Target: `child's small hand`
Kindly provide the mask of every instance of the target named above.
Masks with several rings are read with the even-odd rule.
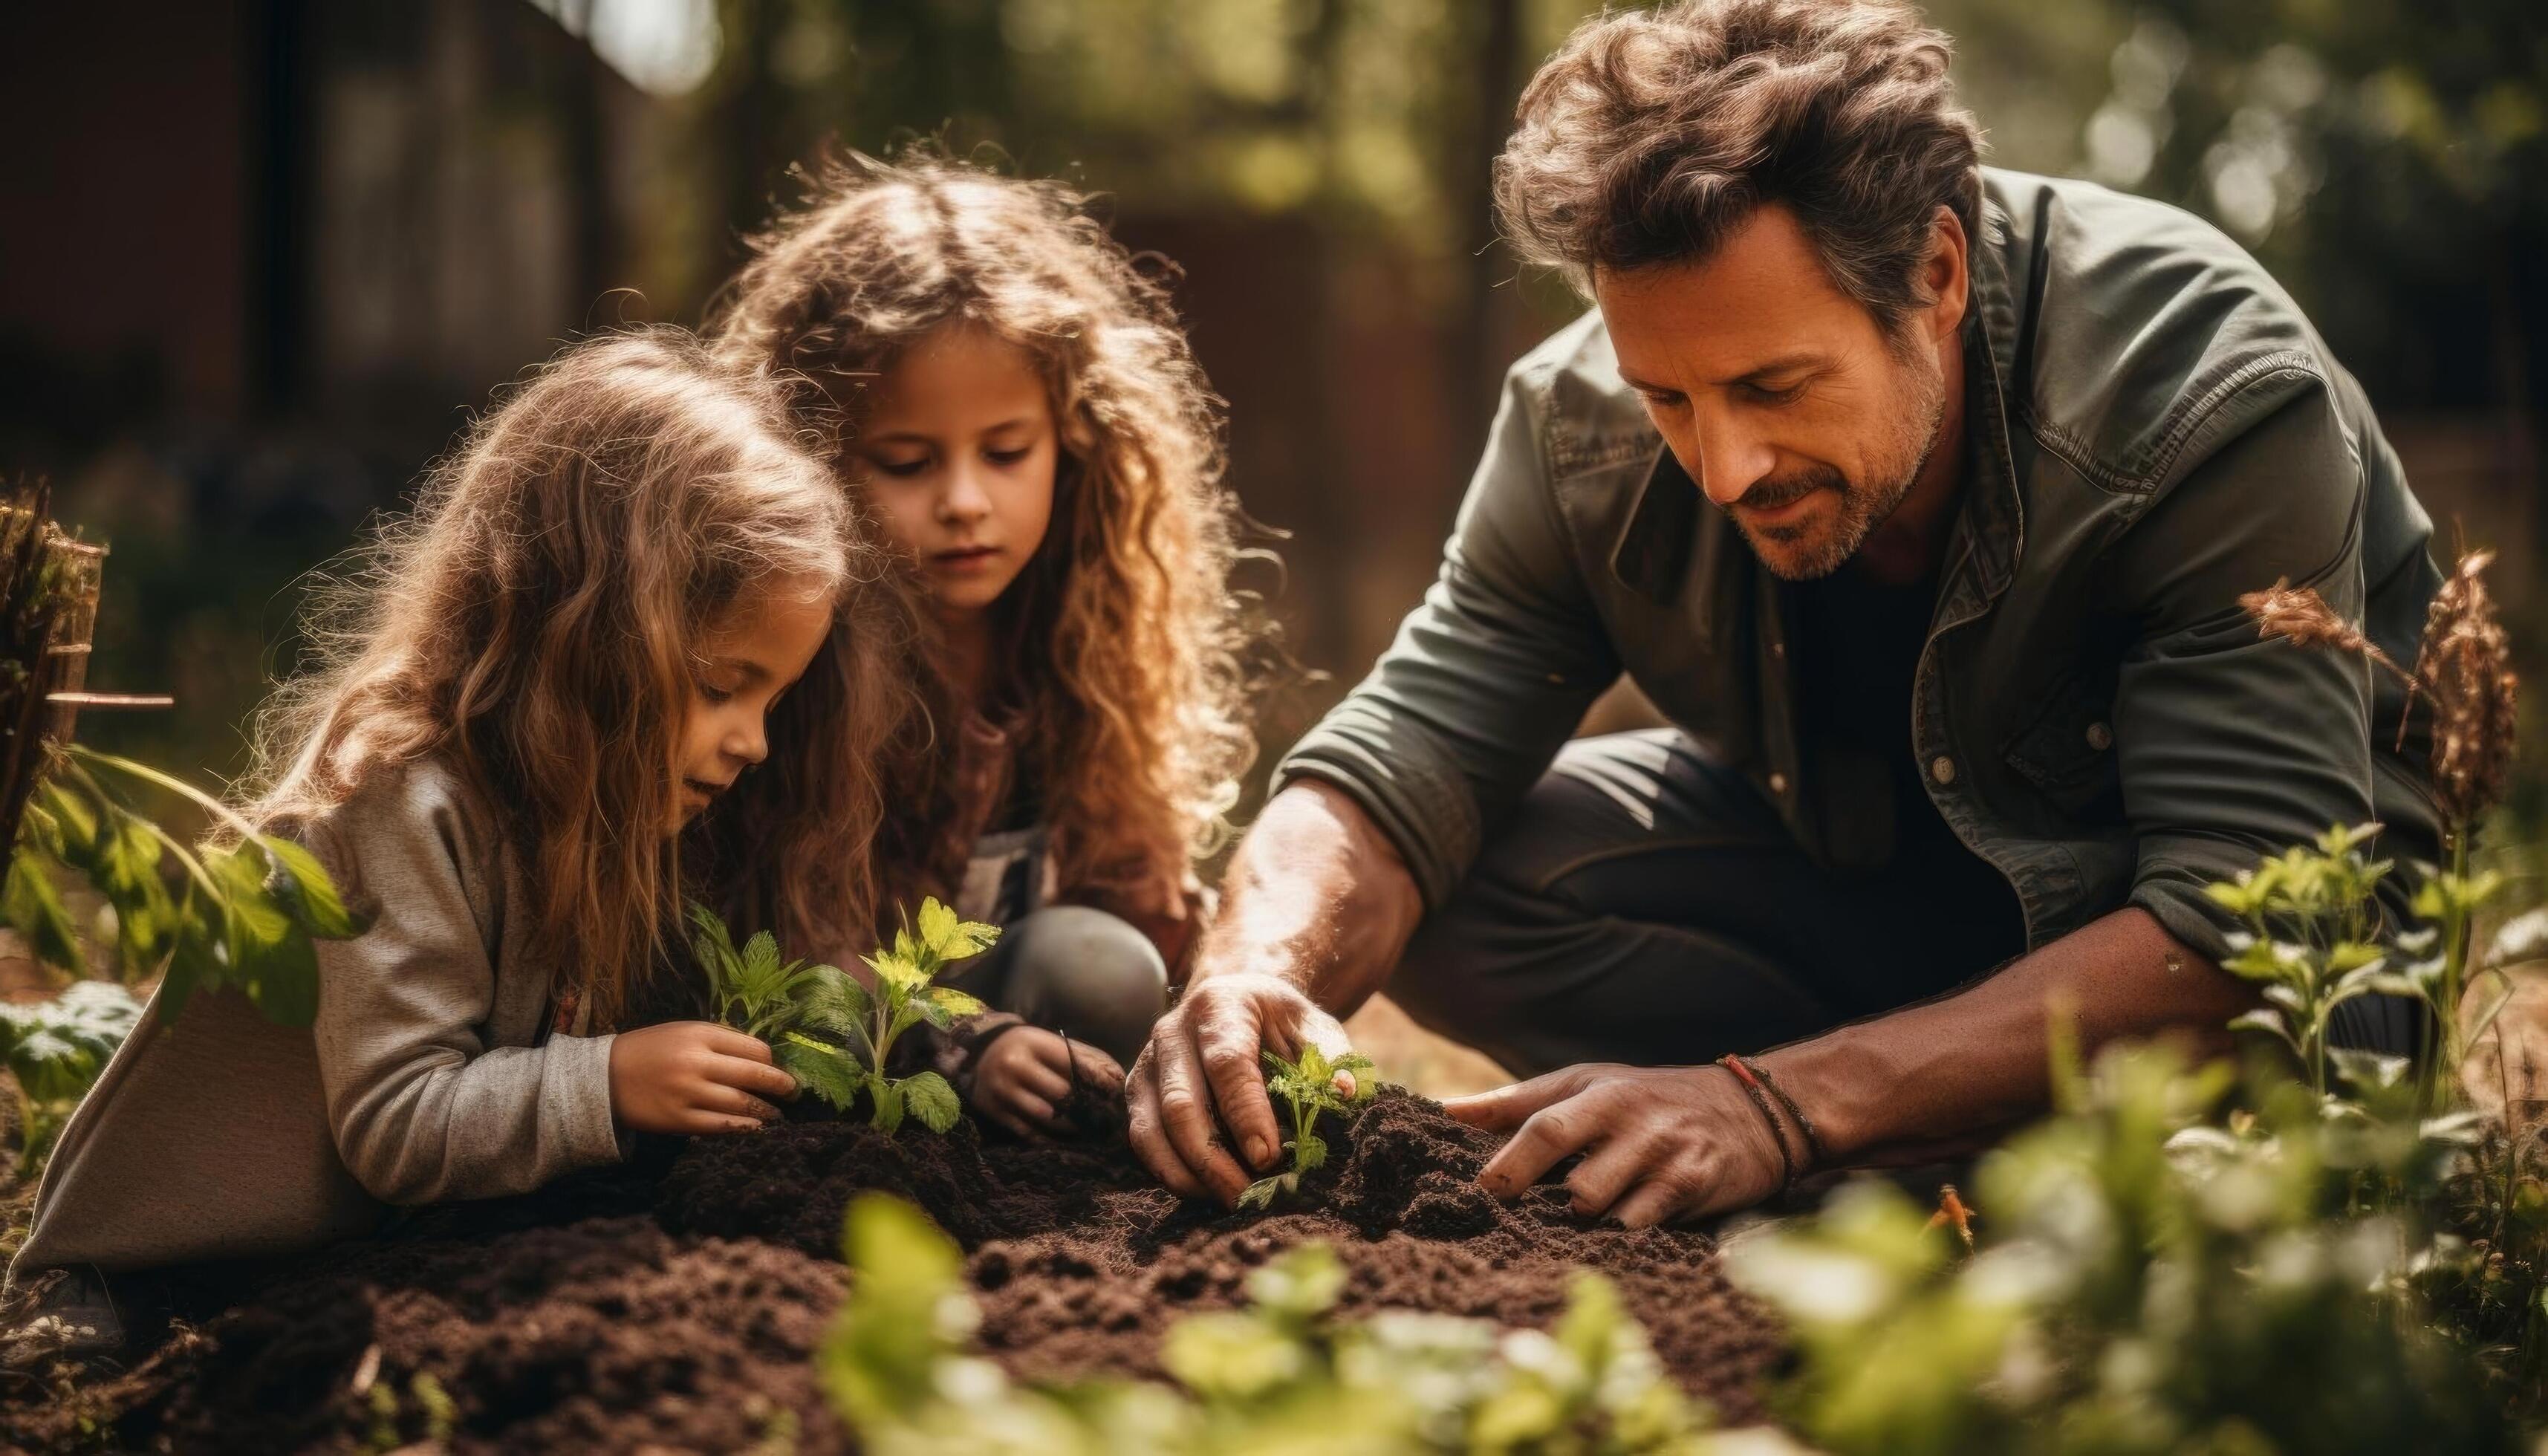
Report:
[[[793,1077],[773,1065],[770,1048],[757,1038],[714,1023],[691,1021],[659,1025],[619,1034],[612,1042],[608,1067],[612,1113],[622,1127],[638,1132],[685,1135],[755,1131],[781,1115],[771,1099],[791,1099],[797,1090]]]
[[[1072,1089],[1071,1060],[1078,1062],[1078,1082],[1100,1095],[1119,1095],[1126,1077],[1123,1067],[1104,1050],[1035,1026],[1020,1026],[997,1037],[981,1054],[974,1072],[972,1093],[976,1111],[1022,1137],[1066,1133],[1069,1129],[1057,1119],[1056,1108]]]

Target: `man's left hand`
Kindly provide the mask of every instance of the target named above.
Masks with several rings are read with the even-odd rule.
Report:
[[[1643,1068],[1617,1064],[1583,1064],[1445,1104],[1451,1115],[1477,1128],[1514,1134],[1483,1170],[1478,1182],[1496,1196],[1508,1201],[1534,1184],[1556,1163],[1580,1151],[1587,1156],[1565,1179],[1577,1213],[1590,1218],[1607,1214],[1632,1229],[1750,1207],[1779,1191],[1782,1161],[1770,1126],[1731,1073],[1715,1066]]]

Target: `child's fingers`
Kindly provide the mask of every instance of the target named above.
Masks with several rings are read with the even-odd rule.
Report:
[[[700,1088],[693,1100],[694,1109],[717,1113],[750,1117],[764,1123],[778,1121],[781,1115],[777,1107],[759,1097],[732,1086],[709,1083]]]
[[[1054,1105],[1051,1101],[1022,1089],[1011,1089],[1005,1100],[1015,1115],[1041,1130],[1049,1131],[1057,1127],[1058,1123]]]
[[[1068,1094],[1070,1086],[1065,1067],[1039,1058],[1019,1061],[1013,1068],[1012,1085],[1021,1091],[1037,1094],[1047,1100],[1056,1101]]]
[[[703,1023],[698,1045],[722,1055],[755,1061],[767,1067],[773,1062],[773,1054],[769,1046],[758,1038],[734,1029],[710,1023]]]
[[[1100,1091],[1111,1094],[1121,1091],[1126,1078],[1125,1068],[1101,1048],[1073,1042],[1071,1046],[1082,1079],[1095,1084]]]
[[[984,1104],[979,1110],[999,1126],[1025,1140],[1038,1142],[1047,1140],[1043,1132],[1023,1119],[1020,1115],[1002,1106]]]
[[[704,1136],[760,1132],[766,1125],[760,1120],[697,1108],[688,1108],[672,1116],[668,1131],[681,1136]]]
[[[756,1062],[739,1057],[719,1056],[709,1061],[704,1074],[712,1082],[724,1086],[782,1100],[792,1097],[797,1089],[792,1075],[766,1062]]]

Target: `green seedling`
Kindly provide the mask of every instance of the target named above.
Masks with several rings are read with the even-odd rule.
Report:
[[[707,971],[716,1018],[771,1045],[774,1062],[827,1104],[844,1112],[864,1094],[869,1100],[871,1123],[887,1133],[898,1129],[907,1112],[938,1134],[950,1130],[961,1115],[955,1089],[935,1070],[896,1079],[885,1074],[894,1042],[921,1021],[943,1030],[984,1006],[969,994],[931,983],[947,965],[979,954],[997,941],[998,928],[964,920],[933,897],[921,906],[916,936],[909,926],[897,933],[893,946],[864,958],[876,977],[872,991],[837,967],[785,959],[769,932],[757,933],[738,951],[725,924],[706,907],[693,905],[694,951]]]
[[[1368,1075],[1375,1067],[1369,1057],[1351,1051],[1331,1061],[1319,1046],[1305,1045],[1298,1062],[1289,1061],[1269,1050],[1262,1053],[1268,1072],[1268,1091],[1286,1105],[1294,1133],[1283,1144],[1293,1155],[1290,1169],[1258,1180],[1243,1191],[1237,1206],[1268,1208],[1277,1194],[1296,1191],[1301,1177],[1322,1165],[1328,1148],[1315,1131],[1321,1112],[1348,1113],[1377,1094],[1376,1081]]]
[[[0,1003],[0,1056],[15,1079],[20,1104],[21,1147],[17,1167],[20,1178],[31,1177],[40,1168],[67,1118],[140,1020],[142,1007],[122,985],[111,982],[84,979],[47,1001],[25,1004]]]

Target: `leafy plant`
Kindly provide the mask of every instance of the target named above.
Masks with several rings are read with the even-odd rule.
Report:
[[[1342,1449],[1382,1456],[1434,1452],[1709,1452],[1704,1417],[1664,1374],[1643,1333],[1600,1275],[1578,1274],[1565,1312],[1551,1330],[1502,1330],[1478,1320],[1392,1311],[1351,1322],[1332,1316],[1346,1273],[1323,1243],[1290,1249],[1249,1276],[1250,1309],[1186,1317],[1166,1332],[1160,1356],[1176,1387],[1107,1379],[1064,1384],[1014,1384],[997,1366],[964,1352],[979,1315],[963,1288],[960,1255],[951,1240],[908,1204],[870,1193],[851,1205],[843,1249],[854,1284],[819,1357],[825,1389],[865,1449],[887,1456],[921,1452],[1197,1453]]]
[[[835,1109],[845,1110],[865,1094],[874,1126],[891,1133],[908,1113],[939,1134],[953,1127],[962,1112],[954,1088],[935,1070],[896,1079],[887,1072],[894,1044],[910,1027],[925,1022],[944,1031],[956,1018],[981,1012],[983,1003],[966,993],[931,983],[947,965],[979,954],[997,941],[998,928],[965,921],[933,897],[922,902],[917,935],[906,925],[890,947],[864,958],[876,977],[872,991],[837,967],[784,959],[771,933],[757,933],[738,951],[724,922],[706,907],[693,905],[694,951],[707,973],[717,1019],[770,1043],[774,1062]]]
[[[1306,1045],[1297,1062],[1286,1060],[1270,1050],[1261,1053],[1269,1071],[1268,1092],[1285,1104],[1294,1133],[1283,1144],[1292,1154],[1292,1165],[1286,1171],[1257,1180],[1242,1191],[1238,1207],[1269,1207],[1277,1194],[1295,1191],[1303,1175],[1322,1165],[1328,1148],[1315,1131],[1321,1112],[1347,1113],[1376,1095],[1376,1080],[1364,1075],[1375,1068],[1370,1058],[1352,1051],[1331,1062],[1318,1046]],[[1338,1089],[1339,1079],[1351,1090]]]
[[[75,745],[61,745],[54,766],[29,797],[0,900],[0,918],[23,935],[42,959],[67,969],[81,966],[78,937],[53,886],[48,866],[60,864],[81,873],[115,910],[117,955],[128,982],[161,974],[158,1016],[173,1022],[195,990],[229,986],[243,991],[272,1022],[306,1027],[316,1019],[318,983],[315,940],[349,939],[362,933],[369,921],[351,910],[315,855],[293,840],[261,832],[223,802],[156,769]],[[134,809],[102,774],[145,785],[186,800],[221,826],[228,842],[192,846]]]
[[[2519,1448],[2502,1412],[2480,1397],[2477,1363],[2427,1326],[2406,1291],[2421,1240],[2411,1211],[2349,1212],[2361,1139],[2324,1116],[2319,1096],[2283,1080],[2254,1112],[2210,1117],[2232,1080],[2226,1066],[2195,1069],[2162,1048],[2112,1048],[2090,1077],[2062,1073],[2061,1113],[1991,1155],[1980,1168],[1977,1205],[1990,1235],[1971,1259],[1889,1184],[1849,1188],[1815,1221],[1734,1243],[1726,1255],[1737,1281],[1779,1310],[1800,1344],[1801,1372],[1786,1393],[1787,1412],[1811,1442],[1834,1453],[2060,1453],[2507,1451]],[[2457,1150],[2447,1137],[2382,1142],[2384,1180],[2409,1187]]]
[[[17,1171],[22,1180],[40,1169],[67,1118],[140,1020],[141,1006],[122,985],[85,979],[50,999],[34,1003],[0,1003],[0,1055],[17,1083],[21,1138]]]
[[[0,921],[18,931],[43,962],[75,974],[86,969],[78,935],[54,887],[56,865],[85,875],[115,912],[118,960],[129,983],[161,976],[160,1017],[173,1021],[194,990],[227,985],[241,989],[273,1021],[303,1027],[315,1020],[318,976],[313,939],[347,939],[363,930],[314,857],[296,843],[261,833],[219,800],[156,769],[66,742],[72,709],[81,706],[164,706],[168,700],[77,691],[96,608],[102,549],[69,538],[48,518],[48,492],[40,481],[0,487],[0,842],[10,849],[5,880],[0,882]],[[108,786],[108,778],[180,796],[218,827],[222,843],[196,847],[166,833]]]

